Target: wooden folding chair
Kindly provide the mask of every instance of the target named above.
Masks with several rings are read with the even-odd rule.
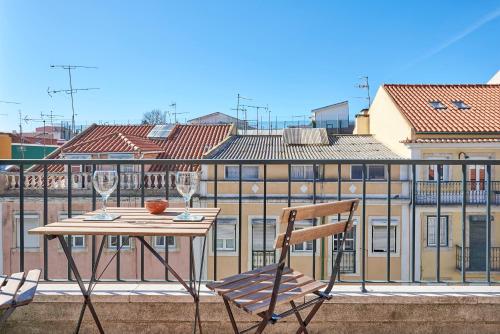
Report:
[[[352,228],[352,216],[358,205],[359,199],[287,208],[283,209],[281,222],[288,222],[286,232],[278,235],[275,244],[275,248],[281,248],[281,254],[278,263],[226,278],[221,281],[207,284],[207,287],[223,297],[233,329],[235,333],[245,333],[255,329],[255,333],[261,333],[269,323],[273,324],[282,319],[293,314],[295,315],[299,324],[297,334],[303,333],[308,334],[307,327],[323,302],[332,298],[331,291],[338,273],[347,231]],[[285,262],[290,245],[335,235],[343,232],[343,235],[328,284],[317,281],[299,272],[285,266]],[[294,231],[294,225],[295,221],[348,213],[348,220],[305,228]],[[233,304],[250,314],[255,314],[262,318],[260,322],[244,330],[239,331],[232,312],[230,304]],[[299,305],[294,304],[296,299],[303,297],[308,294],[316,294],[314,298]],[[282,304],[290,304],[291,308],[279,314],[274,313],[275,307]],[[310,313],[303,319],[299,311],[312,306]]]
[[[0,324],[4,323],[17,307],[29,304],[33,300],[37,287],[41,272],[40,270],[36,269],[34,270],[30,270],[26,275],[22,272],[12,274],[10,277],[0,276],[0,310],[4,310],[0,318]]]

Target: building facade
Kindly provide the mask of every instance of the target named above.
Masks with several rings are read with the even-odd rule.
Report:
[[[460,280],[462,250],[464,246],[467,279],[485,280],[487,235],[486,194],[487,178],[485,165],[468,165],[464,172],[466,180],[466,213],[465,226],[462,225],[462,170],[460,166],[438,166],[430,162],[437,159],[494,160],[500,157],[500,84],[480,84],[476,85],[384,85],[380,87],[369,111],[358,116],[357,133],[370,133],[378,140],[405,158],[430,160],[429,165],[417,166],[417,207],[416,211],[417,269],[417,277],[424,280],[431,280],[436,277],[436,243],[440,239],[441,280]],[[490,267],[495,278],[499,279],[500,263],[500,185],[498,179],[498,166],[492,166],[490,181],[492,189],[491,200],[492,207],[491,228]],[[443,203],[441,211],[440,237],[437,237],[437,184],[438,174],[441,180],[441,196]],[[461,236],[464,227],[465,239]]]

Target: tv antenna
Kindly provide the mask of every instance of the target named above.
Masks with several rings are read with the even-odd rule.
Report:
[[[366,89],[367,95],[366,100],[367,98],[368,104],[368,108],[370,108],[371,104],[370,89],[368,76],[362,76],[358,78],[364,80],[364,83],[358,84],[358,86],[357,87],[361,89]]]
[[[235,109],[230,109],[232,110],[236,110],[236,127],[238,130],[239,126],[239,113],[240,111],[245,112],[245,122],[246,120],[246,109],[242,108],[242,105],[240,104],[240,100],[245,100],[250,101],[253,99],[245,97],[238,93],[237,96],[237,105]]]
[[[46,156],[46,139],[47,139],[46,135],[48,134],[46,131],[46,123],[48,119],[51,123],[53,126],[53,119],[56,118],[60,119],[64,116],[58,115],[54,115],[52,110],[51,109],[50,114],[45,114],[42,112],[40,112],[40,118],[33,118],[26,115],[24,118],[25,123],[27,124],[30,122],[39,122],[43,123],[43,131],[42,136],[43,140],[44,152],[44,156]]]
[[[295,115],[297,116],[293,116],[293,118],[297,118],[298,119],[297,123],[297,127],[300,127],[300,118],[303,118],[304,124],[305,127],[306,125],[306,119],[308,115]]]
[[[267,105],[266,107],[262,106],[246,105],[241,105],[242,107],[247,108],[252,108],[256,110],[256,123],[257,133],[258,135],[259,129],[259,109],[263,109],[267,110]],[[261,125],[260,125],[262,128],[262,117],[261,120]],[[247,123],[247,119],[245,119],[245,123]]]
[[[177,115],[187,114],[187,112],[177,112],[177,106],[176,102],[172,102],[169,106],[173,111],[172,110],[171,114],[174,115],[174,123],[177,124]]]
[[[70,65],[50,65],[51,68],[59,68],[68,71],[69,81],[69,89],[51,90],[50,87],[47,90],[48,95],[52,98],[52,94],[63,93],[69,94],[71,98],[72,117],[71,118],[71,132],[70,136],[72,137],[75,132],[75,121],[74,98],[74,94],[80,91],[84,91],[95,90],[100,89],[95,87],[87,88],[73,88],[72,81],[72,70],[81,68],[86,69],[97,69],[97,67],[92,66]]]

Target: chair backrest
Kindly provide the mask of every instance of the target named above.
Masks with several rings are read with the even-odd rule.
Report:
[[[283,209],[281,217],[281,223],[292,224],[296,221],[343,214],[348,213],[349,215],[347,220],[310,227],[290,232],[289,246],[295,244],[326,237],[344,232],[352,227],[352,214],[357,208],[359,200],[357,199],[333,202],[293,207]],[[275,248],[282,248],[288,231],[278,235],[275,242]],[[294,214],[293,221],[291,216],[292,212]],[[346,223],[348,224],[346,228]]]

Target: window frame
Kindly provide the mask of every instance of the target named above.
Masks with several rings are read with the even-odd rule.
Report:
[[[84,235],[72,235],[71,242],[71,248],[75,250],[81,250],[86,249],[87,244],[86,241],[86,236]],[[68,212],[66,211],[60,211],[58,214],[58,221],[61,221],[68,218]],[[76,238],[83,238],[83,246],[79,246],[75,245],[75,242]],[[77,212],[72,212],[72,217],[79,216],[77,215],[82,215],[85,213],[82,211],[75,211]],[[68,242],[68,240],[67,236],[63,237],[65,238],[66,242]]]
[[[366,180],[369,181],[383,181],[387,179],[387,175],[386,166],[383,164],[371,164],[366,166],[367,175]],[[372,178],[370,170],[370,168],[375,167],[380,167],[380,165],[383,169],[384,173],[383,178]],[[361,173],[360,178],[354,178],[353,175],[353,167],[361,167],[362,169],[362,165],[358,164],[352,164],[350,168],[350,180],[360,181],[363,179],[362,170],[361,168]]]
[[[254,181],[259,180],[259,165],[242,165],[242,177],[241,175],[242,180],[247,181]],[[224,180],[233,180],[231,181],[239,180],[239,165],[224,165]],[[254,179],[254,177],[245,177],[244,174],[245,176],[244,169],[246,168],[256,168],[257,170],[257,175]],[[228,168],[232,168],[230,167],[236,167],[237,171],[237,175],[236,178],[228,177]]]
[[[446,105],[442,102],[439,100],[430,100],[429,103],[433,109],[438,110],[443,110],[447,109]]]
[[[108,153],[108,156],[107,154],[109,160],[124,160],[128,159],[130,160],[135,158],[134,153]],[[120,164],[120,172],[127,173],[132,173],[137,171],[138,170],[135,164],[124,165]]]
[[[436,222],[437,220],[437,216],[435,215],[427,215],[426,218],[426,247],[431,248],[437,248],[437,240],[435,235],[434,238],[434,243],[429,243],[429,231],[435,231],[435,227],[433,230],[429,228],[430,218],[434,218]],[[450,225],[449,224],[449,215],[441,215],[441,220],[445,219],[444,220],[445,224],[446,238],[445,237],[446,244],[441,244],[439,248],[445,248],[449,247],[450,243],[449,241],[450,237],[449,230]],[[443,239],[440,239],[441,243],[442,243],[443,243]],[[442,225],[441,227],[441,232],[442,230]]]
[[[115,238],[119,237],[120,239],[121,250],[127,250],[132,249],[132,238],[129,236],[121,236],[123,235],[118,236],[114,235],[111,235],[107,237],[107,248],[112,250],[116,250],[116,245],[113,245],[112,242],[113,238]],[[128,241],[128,245],[124,245],[123,242],[123,238],[124,238],[127,237],[129,242]]]
[[[374,251],[374,227],[377,228],[377,227],[384,228],[384,248],[387,243],[386,237],[387,233],[387,216],[376,216],[372,217],[369,217],[369,255],[373,257],[387,257],[387,250],[381,251]],[[394,244],[392,241],[390,246],[395,248],[389,252],[391,257],[400,257],[400,242],[398,240],[400,233],[400,217],[391,217],[391,229],[394,228]]]
[[[216,235],[215,245],[217,252],[232,253],[236,252],[238,247],[237,244],[237,227],[238,219],[235,217],[221,217],[217,219],[217,223],[218,229],[221,225],[224,226],[231,226],[234,228],[233,235],[234,246],[232,248],[228,248],[227,245],[227,240],[231,240],[232,239],[223,238],[219,239],[218,235],[217,237]],[[219,247],[218,243],[220,239],[223,243],[223,247]]]
[[[161,250],[163,250],[165,249],[165,245],[164,244],[162,245],[158,244],[158,238],[161,239],[167,240],[168,237],[171,240],[173,240],[173,244],[169,244],[168,247],[169,252],[171,250],[173,251],[177,249],[177,240],[175,237],[171,236],[165,237],[167,236],[153,236],[152,239],[152,243],[154,248]]]
[[[291,248],[291,252],[295,254],[309,254],[313,252],[314,248],[314,241],[312,240],[308,240],[310,241],[305,241],[301,243],[295,244],[293,244]],[[310,227],[315,226],[315,220],[317,219],[309,219],[305,220],[297,221],[294,224],[294,231],[297,231],[306,228]],[[303,249],[296,249],[297,244],[298,245],[302,245]],[[309,249],[309,245],[310,243],[311,248]]]
[[[313,164],[307,165],[309,164],[299,164],[297,165],[291,165],[291,172],[290,179],[294,181],[305,180],[314,180],[314,178],[318,179],[318,173],[315,173],[315,165]],[[303,173],[304,177],[294,177],[293,174],[293,169],[296,168],[303,168]],[[312,169],[312,177],[307,177],[306,167]]]
[[[28,250],[35,251],[39,250],[41,247],[40,242],[40,238],[38,234],[32,235],[26,233],[24,236],[24,251]],[[16,249],[21,249],[20,240],[20,218],[21,214],[18,212],[13,215],[14,221],[14,227],[15,225],[14,231],[15,235],[14,237]],[[36,213],[24,213],[24,227],[26,230],[26,219],[37,219],[37,223],[35,227],[40,227],[40,214]],[[37,240],[37,246],[32,247],[26,246],[26,240],[30,239]],[[24,235],[24,230],[23,233]]]

